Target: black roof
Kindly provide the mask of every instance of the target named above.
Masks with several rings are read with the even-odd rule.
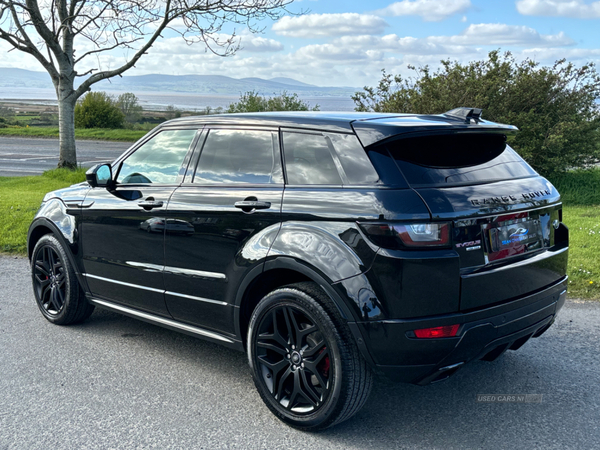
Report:
[[[455,116],[443,115],[429,115],[361,112],[261,112],[182,117],[166,122],[161,126],[202,125],[237,125],[283,127],[324,131],[355,132],[365,147],[390,137],[402,134],[427,131],[462,130],[509,133],[517,131],[517,127],[481,120],[472,120],[466,121]]]

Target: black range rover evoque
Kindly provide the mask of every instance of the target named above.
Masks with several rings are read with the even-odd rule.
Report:
[[[300,429],[322,429],[348,419],[360,409],[369,395],[373,374],[382,374],[394,380],[422,384],[443,380],[472,359],[492,360],[547,331],[565,300],[567,281],[568,230],[562,222],[560,194],[506,144],[506,135],[517,131],[515,127],[484,121],[475,108],[459,108],[438,116],[352,113],[273,113],[228,115],[175,119],[156,128],[110,165],[98,165],[87,172],[87,182],[47,194],[30,228],[28,242],[35,298],[44,318],[61,326],[87,319],[96,305],[247,352],[257,390],[274,415]]]

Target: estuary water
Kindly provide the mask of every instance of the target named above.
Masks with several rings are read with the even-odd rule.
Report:
[[[216,95],[187,93],[143,91],[145,92],[133,92],[138,98],[142,107],[151,110],[163,110],[170,105],[186,111],[199,111],[204,110],[208,107],[215,109],[219,107],[226,108],[232,103],[239,100],[239,94],[225,95]],[[0,88],[0,101],[15,101],[19,100],[32,103],[56,105],[56,95],[54,89],[32,88]],[[354,104],[350,97],[335,96],[303,96],[299,93],[299,98],[307,102],[313,107],[319,105],[320,111],[354,111]],[[123,91],[107,91],[107,93],[116,97]]]

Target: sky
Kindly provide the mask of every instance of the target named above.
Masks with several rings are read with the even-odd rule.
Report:
[[[292,14],[286,14],[277,21],[264,21],[256,25],[264,31],[257,35],[239,27],[235,30],[241,47],[234,56],[222,57],[207,51],[202,44],[189,45],[173,32],[169,32],[126,74],[137,75],[156,73],[175,75],[191,74],[224,75],[236,78],[255,77],[265,78],[286,77],[321,86],[373,86],[380,80],[382,68],[393,74],[411,75],[407,65],[438,67],[441,59],[449,59],[464,62],[485,58],[490,50],[510,51],[519,60],[530,58],[548,66],[561,57],[580,65],[589,62],[600,63],[600,1],[580,0],[403,0],[395,2],[388,0],[296,0],[288,8]],[[0,41],[0,67],[13,67],[41,71],[42,67],[28,55],[15,51],[8,53],[8,45]],[[116,50],[98,60],[90,59],[79,71],[98,66],[102,69],[114,68],[123,63],[131,51]]]

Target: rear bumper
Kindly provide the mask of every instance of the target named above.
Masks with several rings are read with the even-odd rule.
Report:
[[[450,314],[417,319],[373,321],[357,324],[365,338],[365,344],[378,372],[391,380],[421,384],[426,384],[445,379],[465,364],[474,359],[494,360],[508,349],[517,349],[532,337],[538,337],[548,329],[566,299],[567,278],[565,277],[557,282],[535,293],[504,304],[467,313]],[[434,339],[418,339],[409,336],[412,330],[453,324],[460,324],[458,335],[452,338]]]

